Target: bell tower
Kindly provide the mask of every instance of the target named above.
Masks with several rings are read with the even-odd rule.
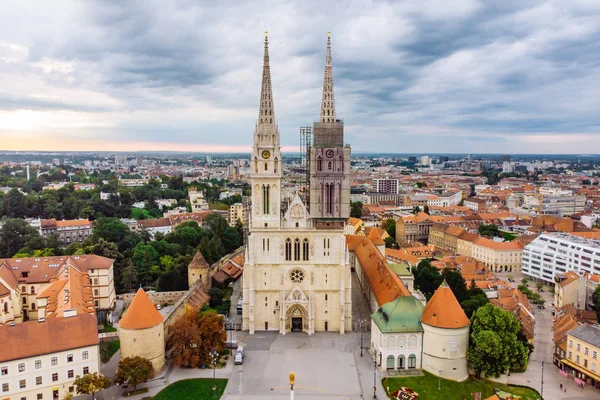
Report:
[[[344,145],[343,121],[336,117],[332,64],[330,32],[328,33],[326,58],[322,97],[322,102],[319,122],[314,122],[313,133],[313,143],[310,152],[310,214],[315,228],[343,228],[344,222],[350,215],[350,145]]]
[[[250,226],[254,228],[280,228],[280,213],[282,165],[280,146],[280,136],[275,120],[269,60],[268,39],[268,33],[265,31],[263,70],[259,112],[257,124],[255,128],[253,149],[251,159],[251,168],[250,181],[252,188],[252,206]]]

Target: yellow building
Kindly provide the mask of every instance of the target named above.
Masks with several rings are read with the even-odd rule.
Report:
[[[568,272],[558,275],[555,278],[556,283],[555,287],[554,302],[556,308],[562,307],[568,304],[573,304],[577,309],[581,308],[578,306],[579,282],[578,284],[579,276],[575,273],[569,270]]]
[[[230,206],[229,209],[228,221],[230,226],[236,226],[239,220],[242,224],[245,220],[246,215],[245,210],[245,209],[242,203],[235,203]]]
[[[517,242],[495,242],[489,239],[480,237],[473,242],[472,247],[472,257],[482,262],[494,272],[505,272],[520,271],[523,247],[521,243]]]
[[[457,239],[456,251],[457,255],[472,257],[472,248],[473,242],[479,238],[478,234],[471,233],[466,231],[461,234]]]
[[[564,358],[555,360],[559,367],[564,371],[574,374],[575,377],[591,385],[596,385],[600,383],[600,376],[597,369],[598,365],[598,355],[600,352],[600,328],[592,325],[584,324],[572,330],[567,333],[567,346]]]

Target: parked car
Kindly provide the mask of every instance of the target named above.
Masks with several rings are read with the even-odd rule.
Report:
[[[235,356],[234,360],[234,364],[237,365],[241,365],[243,362],[243,352],[238,351]]]
[[[234,340],[229,340],[229,338],[226,342],[226,348],[231,349],[236,349],[238,347],[237,340],[233,339]]]

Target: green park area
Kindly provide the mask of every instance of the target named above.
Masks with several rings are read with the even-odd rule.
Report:
[[[462,382],[458,382],[441,379],[440,384],[440,389],[438,389],[438,377],[424,371],[425,376],[412,377],[392,377],[383,379],[383,386],[388,392],[388,398],[395,399],[390,395],[395,392],[401,387],[407,387],[418,393],[418,400],[473,399],[472,393],[478,392],[482,393],[482,399],[492,396],[496,390],[511,394],[522,400],[540,400],[539,394],[532,389],[523,387],[506,385],[484,380],[470,378],[466,381]]]
[[[201,379],[188,379],[177,381],[160,391],[157,395],[153,397],[153,400],[186,400],[209,399],[213,399],[213,385],[216,385],[216,399],[221,398],[227,383],[227,379],[218,379],[214,380],[209,378],[203,378]]]

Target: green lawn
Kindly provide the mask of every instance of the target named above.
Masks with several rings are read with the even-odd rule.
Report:
[[[120,348],[120,340],[112,340],[110,341],[104,341],[100,343],[100,356],[102,363],[107,363],[110,359]]]
[[[212,388],[214,383],[216,382],[216,399],[221,398],[227,383],[227,379],[216,379],[216,381],[210,378],[203,378],[201,379],[188,379],[177,381],[160,391],[157,395],[153,397],[153,400],[186,400],[209,399],[213,399],[213,392]]]
[[[507,232],[501,231],[503,232],[500,232],[506,241],[510,241],[514,240],[517,236],[508,232]]]
[[[117,332],[117,329],[111,325],[107,323],[105,323],[100,331],[101,333],[116,332]]]
[[[532,389],[514,386],[505,385],[485,380],[479,380],[471,378],[464,382],[458,382],[441,379],[441,390],[438,390],[438,377],[423,371],[426,376],[400,378],[398,377],[385,378],[383,381],[383,388],[389,387],[389,398],[391,399],[391,393],[395,392],[399,387],[407,387],[415,391],[419,394],[418,400],[429,400],[462,399],[472,399],[471,393],[478,392],[482,392],[482,398],[484,399],[493,395],[495,389],[510,393],[525,400],[540,400],[539,394]]]

